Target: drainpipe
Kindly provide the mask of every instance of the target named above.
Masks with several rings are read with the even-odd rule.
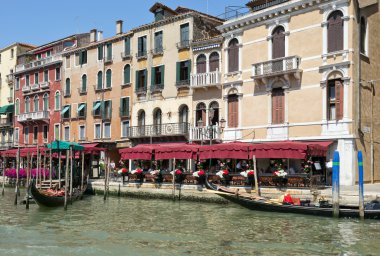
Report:
[[[374,81],[372,81],[370,82],[371,88],[371,117],[370,130],[370,157],[371,175],[371,184],[375,183],[374,182],[374,131],[373,133],[374,125],[373,119],[374,109]]]
[[[359,4],[359,2],[355,0],[357,12],[356,20],[357,18],[357,29],[358,33],[357,40],[357,60],[358,66],[356,70],[356,80],[357,88],[355,100],[356,108],[355,129],[355,134],[356,140],[360,139],[361,135],[361,112],[360,108],[361,100],[361,68],[360,47],[361,35],[360,18],[361,14]],[[357,144],[359,143],[356,144],[356,149],[358,150]]]

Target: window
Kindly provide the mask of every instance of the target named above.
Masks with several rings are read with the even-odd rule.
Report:
[[[179,123],[188,123],[189,119],[189,111],[188,106],[185,105],[181,107],[179,111]]]
[[[33,111],[36,112],[40,111],[39,110],[39,99],[37,95],[35,95],[34,98],[33,102],[34,100],[34,107]]]
[[[29,75],[26,75],[26,79],[25,77],[26,81],[25,79],[25,85],[28,86],[30,85],[30,79]]]
[[[219,54],[217,52],[213,52],[213,54],[212,52],[209,58],[209,71],[211,72],[218,71],[220,70],[219,65]]]
[[[49,96],[48,94],[44,94],[43,99],[43,111],[48,111],[49,107]]]
[[[124,56],[129,56],[131,55],[130,46],[131,46],[130,44],[131,40],[130,37],[126,37],[128,38],[125,38],[124,43]]]
[[[130,99],[129,97],[123,97],[125,98],[121,98],[120,105],[120,117],[129,117],[130,113],[129,109]]]
[[[228,49],[228,72],[235,72],[239,70],[239,43],[237,39],[235,38],[229,42]]]
[[[157,108],[158,109],[155,109],[153,113],[154,133],[157,134],[161,134],[162,117],[162,113],[161,109]]]
[[[38,126],[34,126],[33,129],[33,142],[34,144],[37,143],[38,139]]]
[[[112,43],[107,43],[106,46],[107,52],[106,61],[112,61],[113,58],[112,53]]]
[[[145,133],[145,112],[144,110],[140,110],[138,114],[138,132],[140,135],[144,135]]]
[[[104,104],[103,115],[103,119],[111,119],[112,117],[112,102],[111,100],[107,100],[102,104]]]
[[[14,58],[14,49],[11,49],[11,58]]]
[[[34,84],[38,84],[39,82],[39,75],[40,74],[36,73],[34,75]]]
[[[202,54],[198,56],[196,62],[197,60],[196,64],[197,68],[197,74],[206,73],[206,56],[203,54]]]
[[[29,144],[29,127],[25,127],[24,130],[24,142],[25,144]]]
[[[155,45],[154,53],[162,53],[163,51],[163,32],[161,31],[157,32],[156,32],[154,37],[154,41]]]
[[[37,61],[38,60],[42,59],[42,53],[38,53],[36,56]]]
[[[281,26],[279,26],[275,28],[272,34],[272,59],[282,58],[285,57],[285,29]],[[282,66],[281,69],[282,71]]]
[[[49,126],[45,125],[43,127],[43,138],[44,142],[47,142],[48,140],[48,127]]]
[[[101,114],[101,101],[97,101],[93,102],[93,116],[100,116]]]
[[[202,125],[203,127],[206,126],[206,105],[203,103],[198,103],[196,107],[196,126],[198,126],[200,125],[200,121],[202,121]]]
[[[60,124],[55,124],[54,127],[54,140],[60,140]]]
[[[327,99],[328,119],[331,120],[339,120],[343,119],[343,87],[342,80],[338,79],[336,80],[329,80],[328,83]]]
[[[85,137],[85,127],[84,125],[80,125],[79,128],[79,140],[84,141],[82,140],[86,140]]]
[[[44,82],[49,82],[49,70],[44,70]]]
[[[103,138],[111,138],[111,123],[104,123]]]
[[[55,70],[55,80],[57,81],[61,80],[61,70],[58,66]]]
[[[46,57],[52,56],[51,55],[51,50],[47,50],[49,51],[46,51]]]
[[[328,53],[343,50],[343,40],[344,32],[343,28],[344,24],[343,19],[343,13],[340,11],[333,11],[329,16],[327,22],[328,23],[327,27],[328,33],[327,32],[328,41],[327,39],[328,45]]]
[[[70,139],[70,127],[69,126],[65,126],[64,129],[64,139],[65,141],[69,141]]]
[[[228,127],[233,128],[239,127],[238,126],[238,116],[239,112],[238,105],[238,96],[235,94],[233,94],[228,96]]]
[[[143,57],[147,55],[147,50],[146,41],[147,37],[145,36],[141,37],[139,37],[138,40],[138,56],[136,57]]]
[[[78,118],[85,118],[86,116],[86,103],[81,103],[78,105],[77,114]]]
[[[0,64],[1,62],[1,53],[0,55]]]
[[[62,120],[63,119],[69,119],[71,116],[71,106],[69,105],[65,105],[62,110],[61,113]]]
[[[16,77],[16,84],[15,89],[18,90],[20,89],[20,78],[18,77]]]
[[[164,87],[164,70],[165,68],[163,64],[162,66],[154,67],[152,68],[151,83],[151,87],[152,91],[157,90],[162,90]]]
[[[103,75],[102,71],[99,71],[97,75],[97,90],[101,90],[103,87]]]
[[[124,70],[123,75],[124,79],[123,83],[124,85],[129,84],[130,84],[130,65],[128,64],[124,66]]]
[[[189,23],[185,24],[182,24],[180,27],[180,37],[181,47],[189,47]]]
[[[191,65],[191,61],[189,60],[187,61],[177,62],[176,71],[176,82],[177,86],[180,85],[189,85],[190,81]]]
[[[368,55],[367,50],[367,23],[365,17],[361,17],[360,24],[360,50],[362,54],[364,54]]]
[[[147,70],[145,69],[143,70],[136,71],[136,92],[139,92],[146,91],[147,87]]]
[[[71,63],[70,62],[70,56],[66,56],[65,60],[66,64],[66,68],[70,68],[71,64],[70,66]]]
[[[16,128],[15,131],[15,135],[14,140],[15,138],[15,143],[18,144],[19,142],[19,128]]]
[[[101,124],[95,124],[94,129],[95,127],[94,135],[94,139],[100,139],[101,137]]]
[[[215,101],[211,103],[209,107],[209,125],[216,125],[219,121],[219,104]]]
[[[122,125],[121,133],[121,137],[124,138],[129,136],[129,121],[123,121],[121,125]]]
[[[16,99],[15,104],[15,114],[18,115],[20,114],[20,100],[18,99]]]
[[[108,69],[106,72],[106,88],[111,88],[112,86],[112,73],[111,69]]]
[[[75,54],[76,60],[76,65],[82,65],[87,64],[87,51],[85,50],[83,51],[82,51],[78,53]]]
[[[30,99],[28,95],[25,99],[25,113],[29,113],[30,111]]]
[[[65,88],[64,95],[67,96],[69,96],[71,93],[71,88],[70,79],[68,78],[66,79]]]
[[[61,108],[61,96],[59,91],[58,90],[55,94],[55,110],[60,110]]]
[[[99,45],[98,48],[98,60],[103,60],[103,45]]]
[[[82,75],[81,84],[80,92],[83,93],[87,92],[87,75],[83,74],[85,75]]]
[[[276,88],[272,90],[272,124],[283,124],[284,122],[284,114],[285,110],[284,109],[285,106],[284,101],[284,90],[281,88]]]

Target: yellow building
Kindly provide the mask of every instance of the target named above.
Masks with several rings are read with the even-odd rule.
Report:
[[[359,1],[360,6],[356,6],[356,1],[341,0],[333,1],[320,0],[316,1],[268,1],[252,0],[247,5],[250,9],[249,13],[228,20],[218,28],[224,36],[223,55],[223,85],[224,115],[227,120],[224,136],[225,141],[241,140],[251,142],[284,141],[288,140],[305,141],[332,141],[327,158],[323,162],[330,160],[335,149],[339,151],[341,162],[341,184],[348,185],[354,184],[356,180],[356,154],[358,149],[364,149],[365,159],[366,180],[370,182],[370,163],[369,135],[361,132],[364,126],[369,127],[370,119],[362,117],[360,124],[360,108],[368,115],[368,108],[364,110],[364,105],[368,105],[371,97],[364,93],[358,94],[359,82],[378,79],[380,54],[377,33],[379,29],[379,7],[377,1]],[[269,159],[259,161],[259,168],[267,166]],[[380,181],[380,171],[372,175],[374,180]],[[379,134],[373,123],[371,129],[365,129]],[[300,168],[300,162],[290,162],[296,168]],[[374,134],[373,143],[378,151],[377,141]],[[364,87],[360,86],[362,92]]]

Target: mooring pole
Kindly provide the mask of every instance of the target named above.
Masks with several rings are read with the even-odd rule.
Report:
[[[81,191],[83,190],[84,186],[84,159],[85,155],[83,150],[82,152],[82,156],[81,163],[82,161],[81,170]]]
[[[72,200],[73,186],[73,160],[74,162],[73,149],[71,145],[70,148],[70,204],[72,204]]]
[[[260,191],[258,183],[258,178],[257,174],[258,174],[257,170],[257,166],[256,159],[255,155],[253,156],[253,160],[254,176],[255,188],[256,192],[255,190],[257,196],[260,196]]]
[[[66,160],[65,177],[65,195],[64,206],[64,210],[67,210],[67,202],[68,186],[68,181],[69,165],[69,150],[66,150]]]
[[[339,179],[340,179],[339,175],[340,169],[340,161],[339,152],[337,151],[334,152],[333,160],[333,164],[332,183],[332,193],[333,209],[333,213],[334,217],[339,217],[339,199],[340,187],[339,189],[340,184]]]
[[[2,165],[3,169],[3,175],[2,190],[2,196],[4,196],[5,192],[5,175],[6,167],[7,157],[3,157],[3,167]]]
[[[175,173],[176,169],[175,171],[176,164],[176,160],[174,157],[173,162],[173,201],[175,201],[175,179],[176,175]]]
[[[363,172],[364,174],[363,165],[363,160],[362,151],[358,151],[358,161],[359,179],[359,214],[361,219],[364,219],[365,215],[364,208],[364,185]]]
[[[20,160],[20,148],[18,147],[17,153],[16,164],[17,162],[16,169],[16,182],[15,195],[15,199],[14,204],[17,205],[17,204],[19,189],[18,185],[19,181],[19,176]]]
[[[52,186],[52,172],[53,168],[52,163],[52,150],[53,152],[52,145],[54,143],[51,143],[50,146],[51,146],[50,149],[50,153],[49,151],[50,156],[49,163],[49,175],[50,185],[50,189]],[[59,188],[60,190],[60,185]],[[59,160],[60,162],[60,159]]]

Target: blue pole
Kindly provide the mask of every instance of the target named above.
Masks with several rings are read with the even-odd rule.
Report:
[[[333,160],[333,164],[332,183],[332,191],[333,211],[333,216],[335,217],[339,217],[339,191],[340,193],[339,184],[339,177],[340,165],[340,161],[339,152],[337,151],[334,152]]]
[[[363,160],[362,151],[358,151],[358,161],[359,179],[359,214],[361,219],[364,219],[364,187],[363,172],[364,174],[363,165]]]

